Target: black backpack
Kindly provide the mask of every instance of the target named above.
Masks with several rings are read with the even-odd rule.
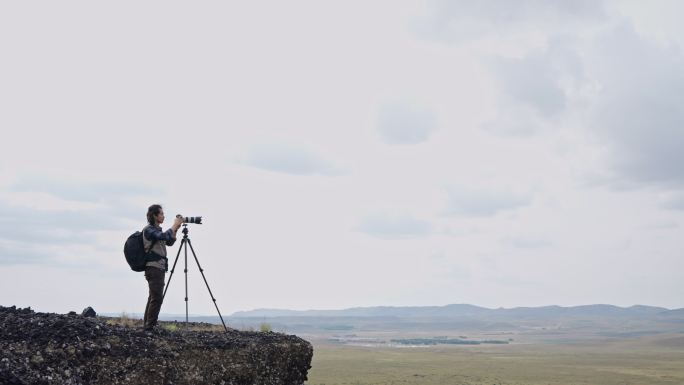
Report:
[[[140,272],[144,271],[147,261],[147,257],[149,253],[145,251],[142,232],[138,231],[130,235],[126,241],[124,247],[124,252],[127,263],[133,271]],[[156,242],[156,240],[150,248],[150,253]]]

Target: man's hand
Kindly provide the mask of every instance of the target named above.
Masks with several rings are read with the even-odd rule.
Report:
[[[172,226],[173,231],[176,232],[180,227],[183,224],[184,220],[182,216],[178,215],[177,215],[174,220],[174,224]]]

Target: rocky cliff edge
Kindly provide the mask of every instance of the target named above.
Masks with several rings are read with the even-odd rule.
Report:
[[[0,384],[177,384],[238,384],[299,385],[305,382],[314,350],[310,343],[296,336],[270,332],[244,332],[230,329],[226,332],[180,330],[172,331],[161,329],[151,333],[137,329],[109,323],[100,318],[90,318],[72,313],[68,314],[38,313],[28,308],[0,307]]]

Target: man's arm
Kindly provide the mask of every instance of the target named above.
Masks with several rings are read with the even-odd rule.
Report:
[[[172,231],[172,235],[171,239],[165,241],[167,246],[172,246],[175,242],[177,237],[176,236],[178,230],[182,224],[183,222],[183,218],[179,216],[176,216],[174,220],[174,224],[172,226],[168,231]]]
[[[165,231],[163,231],[154,227],[149,226],[144,230],[144,234],[146,239],[153,242],[156,241],[162,241],[167,242],[175,238],[175,233],[171,227]]]
[[[162,241],[170,246],[175,243],[177,230],[178,230],[183,222],[183,219],[178,217],[174,219],[174,223],[171,228],[170,228],[165,231],[163,231],[155,227],[151,226],[146,227],[144,231],[145,238],[150,241]]]

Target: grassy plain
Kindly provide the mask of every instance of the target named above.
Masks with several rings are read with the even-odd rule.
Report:
[[[684,334],[662,334],[652,336],[627,339],[612,339],[601,341],[587,341],[576,343],[516,343],[501,345],[405,347],[377,346],[369,347],[332,344],[324,340],[314,342],[314,356],[307,385],[411,384],[434,385],[438,384],[461,385],[634,385],[684,385]]]

